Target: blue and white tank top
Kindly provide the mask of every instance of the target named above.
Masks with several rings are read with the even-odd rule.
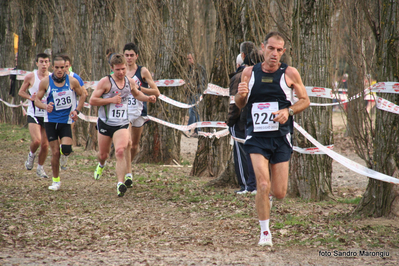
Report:
[[[46,92],[47,100],[47,104],[54,103],[52,112],[47,114],[44,119],[45,122],[71,124],[73,120],[70,116],[70,114],[76,107],[76,93],[72,90],[69,77],[67,74],[64,85],[61,87],[56,86],[50,74],[48,90]]]

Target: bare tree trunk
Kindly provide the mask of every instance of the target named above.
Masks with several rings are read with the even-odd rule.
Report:
[[[359,2],[357,7],[361,7],[368,21],[376,41],[376,75],[377,81],[399,81],[399,70],[398,66],[399,58],[399,37],[398,33],[399,13],[399,4],[394,1],[384,0],[379,3],[369,2]],[[385,111],[376,110],[376,122],[374,143],[373,166],[375,170],[391,176],[395,174],[398,176],[399,160],[399,152],[397,146],[399,142],[399,129],[398,131],[399,118],[397,114],[393,114]],[[392,184],[375,180],[370,178],[369,183],[360,203],[356,208],[355,212],[363,215],[377,217],[393,215],[399,216],[399,191],[398,187]],[[399,95],[381,93],[379,96],[399,105]]]
[[[332,16],[333,8],[328,0],[316,1],[305,1],[299,0],[295,2],[294,13],[293,32],[289,39],[292,39],[293,63],[298,69],[305,85],[311,85],[330,88],[331,84],[331,79],[328,74],[332,70],[331,66],[330,19]],[[290,177],[289,194],[297,193],[303,198],[317,200],[325,200],[332,191],[331,183],[332,165],[332,159],[325,155],[307,155],[298,153],[294,153],[291,160],[292,174]],[[301,114],[295,117],[296,121],[322,144],[327,145],[333,143],[332,126],[332,112],[331,107],[310,107]],[[310,147],[313,145],[295,130],[294,144],[303,147]],[[329,101],[321,98],[311,98],[312,102],[325,103]]]
[[[230,0],[219,0],[214,3],[217,15],[216,24],[218,34],[216,35],[214,61],[212,69],[211,82],[224,87],[228,87],[229,81],[228,74],[235,70],[235,59],[238,53],[241,42],[246,41],[252,41],[258,45],[268,31],[269,19],[268,17],[269,1],[262,2],[252,1],[245,2]],[[235,163],[232,161],[231,150],[229,146],[229,138],[226,138],[217,140],[205,138],[200,138],[198,144],[197,155],[193,165],[191,174],[199,176],[216,176],[220,175],[215,182],[227,182],[233,184],[237,184],[235,171],[230,168]],[[220,97],[211,96],[207,95],[204,99],[204,106],[201,112],[204,121],[226,121],[228,110],[229,101]],[[209,128],[203,131],[210,132]]]
[[[14,4],[10,0],[5,0],[0,3],[0,17],[2,18],[2,22],[0,24],[0,66],[4,67],[11,68],[15,67],[14,52],[14,39],[13,32],[16,32],[16,22],[11,18],[16,17],[16,12],[14,8],[13,9]],[[21,119],[16,120],[12,119],[17,115],[21,116],[21,109],[17,110],[13,108],[8,107],[2,103],[0,103],[0,122],[15,123],[18,121],[21,121]],[[9,95],[10,89],[10,85],[11,81],[9,76],[0,77],[0,98],[11,103],[14,99]],[[15,95],[17,95],[19,87],[18,81],[15,87],[16,91]]]
[[[156,79],[168,79],[181,78],[181,74],[184,71],[185,51],[187,37],[187,20],[185,19],[187,15],[187,1],[169,1],[168,3],[159,7],[156,3],[150,3],[147,12],[156,16],[148,17],[143,13],[143,21],[158,21],[153,28],[156,38],[151,41],[159,44],[145,47],[142,40],[149,38],[142,32],[137,32],[136,38],[140,44],[141,56],[148,59],[148,55],[156,54],[155,67],[147,66],[150,71],[155,69],[155,75]],[[141,141],[141,151],[137,157],[137,161],[144,162],[160,162],[169,163],[175,160],[180,161],[180,146],[181,134],[179,131],[151,121],[149,124],[145,126]],[[171,105],[158,100],[156,104],[148,104],[148,114],[170,123],[179,124],[182,119],[182,110]],[[166,96],[176,100],[184,102],[183,98],[182,87],[170,87],[164,88],[160,87],[160,92]],[[143,28],[148,28],[150,24],[144,23],[139,25]]]

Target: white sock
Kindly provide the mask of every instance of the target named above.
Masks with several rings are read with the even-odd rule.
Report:
[[[39,170],[43,168],[43,166],[42,165],[38,165],[37,168]]]
[[[30,150],[29,154],[30,156],[34,156],[35,154],[36,153],[32,153]]]
[[[130,173],[128,173],[124,176],[127,177],[131,177],[132,179],[132,174]]]
[[[269,220],[271,219],[266,219],[268,220],[259,220],[259,221],[261,228],[261,233],[265,231],[266,231],[270,232],[269,225]]]
[[[104,168],[105,164],[103,166],[100,162],[99,165],[101,168]]]

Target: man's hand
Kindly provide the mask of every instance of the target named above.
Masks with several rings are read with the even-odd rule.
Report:
[[[288,121],[289,115],[289,113],[288,108],[283,108],[285,109],[282,109],[272,113],[276,117],[272,120],[275,122],[279,122],[280,124],[284,124]]]
[[[79,120],[78,119],[78,114],[76,110],[75,110],[70,113],[70,117],[75,121]]]
[[[49,102],[51,103],[47,104],[46,110],[49,114],[50,113],[53,111],[54,105],[53,107],[54,103],[53,102]]]
[[[149,102],[154,103],[156,102],[156,96],[152,95],[147,97],[150,98],[148,100]]]
[[[119,95],[117,95],[111,98],[109,99],[111,99],[111,103],[117,104],[121,103],[122,99],[123,98]]]
[[[36,97],[36,93],[33,93],[33,95],[31,95],[30,99],[31,101],[35,101]]]
[[[247,98],[249,92],[248,87],[248,83],[247,76],[245,76],[244,79],[244,81],[239,83],[238,88],[237,94],[239,94],[241,98]]]

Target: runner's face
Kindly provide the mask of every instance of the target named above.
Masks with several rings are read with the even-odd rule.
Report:
[[[54,61],[54,73],[57,78],[61,78],[63,77],[66,70],[65,65],[65,61],[61,60],[56,60],[58,61]]]
[[[188,54],[187,57],[188,63],[189,65],[193,65],[194,63],[194,59],[192,55],[190,54]]]
[[[126,50],[124,53],[125,59],[126,57],[127,65],[131,66],[129,65],[133,65],[135,64],[138,57],[138,56],[135,52],[134,50]]]
[[[270,38],[269,38],[266,44],[262,43],[262,48],[265,61],[268,65],[273,66],[279,64],[281,57],[284,53],[286,49],[284,47],[284,40],[280,39],[275,38],[277,37],[272,37]]]
[[[69,61],[65,61],[65,68],[67,71],[70,67],[70,62]]]
[[[115,65],[114,65],[112,69],[114,72],[116,78],[120,80],[124,79],[124,78],[126,74],[126,65],[124,64],[117,64]]]
[[[36,63],[36,64],[38,68],[38,70],[45,72],[47,71],[50,65],[50,61],[49,58],[43,58],[39,57],[37,62]]]

